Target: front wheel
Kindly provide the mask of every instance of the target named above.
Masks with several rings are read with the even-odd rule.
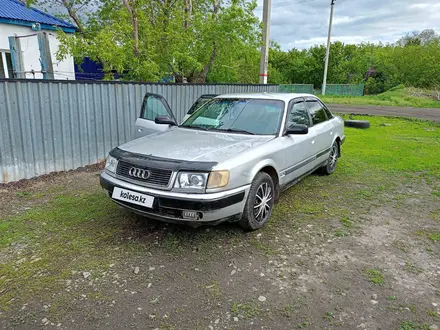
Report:
[[[275,192],[273,180],[267,173],[261,172],[256,175],[253,182],[252,182],[242,217],[239,223],[242,227],[248,230],[256,230],[264,226],[270,217],[271,216],[274,203]]]
[[[339,144],[336,140],[332,145],[329,157],[327,161],[326,165],[321,168],[321,173],[325,174],[326,175],[330,175],[335,171],[339,155]]]

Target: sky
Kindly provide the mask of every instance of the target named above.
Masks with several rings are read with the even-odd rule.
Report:
[[[407,33],[416,30],[433,29],[440,34],[440,0],[335,0],[334,14],[332,34],[332,41],[340,41],[345,43],[378,42],[394,42]],[[271,34],[270,39],[280,44],[283,50],[288,50],[295,47],[301,49],[318,44],[325,44],[327,39],[331,0],[272,0],[271,23]],[[258,6],[255,12],[258,18],[262,19],[263,0],[258,0]]]

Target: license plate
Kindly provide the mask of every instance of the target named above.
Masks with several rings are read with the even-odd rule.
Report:
[[[154,197],[148,195],[142,194],[128,190],[115,187],[112,194],[112,198],[114,199],[123,201],[143,206],[148,208],[152,208],[154,200]]]

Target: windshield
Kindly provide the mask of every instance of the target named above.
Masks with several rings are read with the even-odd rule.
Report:
[[[187,113],[189,115],[193,113],[204,104],[211,100],[212,99],[218,95],[202,95],[193,105]]]
[[[203,105],[190,117],[181,125],[182,127],[221,131],[235,132],[262,135],[273,135],[277,134],[283,114],[284,102],[279,100],[251,99],[238,99],[228,98],[222,99],[216,98]]]

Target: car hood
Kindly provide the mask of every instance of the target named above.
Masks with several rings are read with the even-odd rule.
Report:
[[[219,163],[228,159],[246,150],[260,145],[274,138],[273,136],[258,136],[229,133],[210,132],[176,127],[169,130],[140,138],[119,146],[119,149],[134,153],[146,155],[150,155],[163,158],[174,159],[189,161],[214,161]]]

